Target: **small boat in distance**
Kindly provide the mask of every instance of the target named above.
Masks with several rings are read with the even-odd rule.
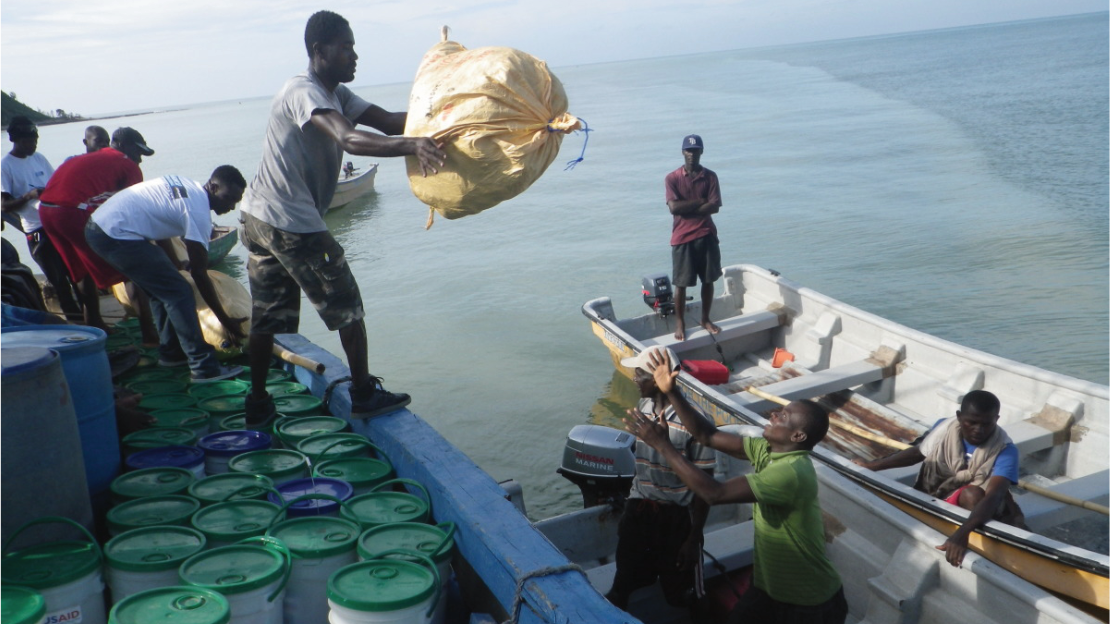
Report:
[[[607,296],[584,303],[583,312],[622,374],[632,376],[619,361],[652,345],[671,346],[683,361],[707,362],[719,368],[723,378],[706,383],[684,371],[678,379],[685,394],[719,424],[764,424],[776,400],[815,399],[831,410],[830,436],[814,450],[825,512],[859,498],[859,489],[878,495],[873,504],[854,504],[852,514],[885,514],[894,507],[911,515],[918,526],[950,534],[970,513],[911,488],[918,466],[873,473],[851,461],[885,456],[914,441],[940,418],[954,415],[964,394],[975,389],[991,391],[1002,401],[1001,425],[1021,452],[1022,484],[1013,490],[1031,532],[991,521],[972,537],[970,548],[1008,572],[1106,614],[1108,603],[1108,559],[1105,550],[1107,500],[1110,496],[1108,434],[1110,388],[1026,365],[939,339],[849,306],[754,265],[727,266],[711,310],[720,333],[714,336],[695,324],[682,342],[674,339],[673,300],[665,274],[644,278],[644,298],[654,311],[638,317],[618,318]],[[859,553],[857,562],[842,551],[833,558],[839,569],[896,565],[899,552],[878,552],[884,541],[898,549],[903,542],[874,538],[872,553]],[[855,588],[851,584],[867,580],[845,577],[847,590],[878,595],[878,581]],[[839,516],[840,530],[864,524],[864,519]],[[700,302],[688,302],[686,319],[700,320]],[[1076,521],[1086,525],[1087,531],[1058,530]],[[982,593],[994,583],[983,581]],[[667,288],[655,288],[662,277]],[[1060,502],[1069,499],[1086,505]]]
[[[374,180],[378,167],[376,162],[367,167],[365,171],[351,177],[345,177],[341,174],[334,196],[328,209],[334,209],[347,204],[368,193],[374,189]]]
[[[214,265],[222,261],[236,244],[238,239],[237,228],[233,226],[214,225],[209,244],[208,254],[209,256],[209,266]]]

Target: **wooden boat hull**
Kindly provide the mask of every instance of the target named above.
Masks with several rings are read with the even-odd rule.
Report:
[[[209,242],[209,264],[214,265],[224,260],[238,242],[238,229],[232,226],[225,226],[217,225],[213,227],[212,237]]]
[[[366,170],[360,174],[351,178],[339,180],[334,196],[328,209],[334,209],[347,204],[365,195],[374,189],[374,182],[379,164],[375,163],[368,166]]]
[[[963,393],[980,386],[1001,396],[1004,406],[1003,426],[1009,431],[1034,431],[1030,445],[1043,451],[1022,458],[1046,474],[1097,480],[1107,469],[1108,388],[992,356],[912,330],[838,302],[757,267],[745,265],[726,268],[723,293],[713,301],[714,321],[722,326],[722,334],[714,338],[703,330],[689,330],[686,342],[675,344],[672,327],[654,314],[618,320],[608,298],[595,299],[582,307],[595,335],[604,343],[618,371],[630,375],[618,362],[652,344],[672,346],[683,359],[721,359],[757,376],[766,372],[773,381],[764,387],[794,387],[799,393],[787,398],[834,397],[844,405],[835,416],[903,443],[911,441],[939,416],[953,414]],[[994,543],[1014,544],[1022,556],[1000,557],[996,563],[1015,574],[1102,609],[1107,609],[1107,556],[994,522],[980,530],[981,551],[993,559],[1001,549]],[[836,472],[909,504],[925,515],[948,523],[964,521],[967,512],[922,494],[885,473],[873,473],[851,463],[850,457],[869,458],[892,452],[887,446],[834,430],[813,455]],[[683,372],[678,381],[688,397],[719,423],[765,423],[761,413],[769,407],[743,388],[750,381],[759,386],[765,379],[736,380],[739,370],[727,386],[708,386]],[[1036,429],[1037,419],[1066,411],[1072,422],[1070,434]],[[770,364],[774,348],[787,348],[807,366],[774,370]],[[700,304],[689,304],[687,318],[700,318]],[[1104,484],[1097,495],[1106,497]]]

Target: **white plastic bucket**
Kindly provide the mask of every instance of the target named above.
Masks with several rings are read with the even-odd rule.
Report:
[[[327,583],[330,576],[341,568],[357,561],[356,544],[359,534],[359,526],[351,521],[328,517],[306,517],[287,520],[277,523],[267,531],[267,535],[278,539],[287,546],[293,556],[291,573],[284,600],[284,610],[285,624],[320,624],[327,621],[329,607],[327,599]]]
[[[421,559],[423,563],[381,558],[361,562],[344,567],[332,575],[328,582],[329,623],[334,624],[429,624],[434,616],[441,592],[440,583],[435,565],[425,556],[408,551],[392,551],[381,555],[397,554]]]
[[[213,549],[195,555],[182,564],[179,573],[182,584],[207,589],[221,593],[229,602],[231,614],[230,624],[283,624],[284,595],[291,568],[291,556],[287,548],[276,539],[260,537],[246,539],[236,545]]]
[[[113,604],[117,604],[125,598],[147,590],[176,585],[179,581],[178,570],[180,564],[193,555],[205,549],[207,541],[202,533],[192,528],[176,526],[155,526],[127,531],[111,539],[104,547],[106,581],[111,591]]]
[[[195,587],[170,586],[149,590],[131,596],[115,605],[109,615],[109,624],[145,624],[179,622],[183,624],[227,624],[230,620],[230,606],[225,597],[216,592]]]
[[[101,551],[91,534],[79,524],[63,517],[45,517],[26,523],[5,542],[1,579],[3,583],[30,587],[38,591],[45,599],[46,615],[42,622],[71,622],[83,624],[106,624],[107,610],[104,602]],[[8,552],[8,547],[26,528],[43,523],[66,523],[78,529],[91,541],[59,541],[40,544],[14,552]]]
[[[443,624],[446,616],[447,595],[446,590],[452,574],[451,558],[454,547],[453,535],[455,530],[455,523],[443,523],[439,525],[402,522],[374,527],[363,532],[359,537],[357,549],[360,561],[375,559],[380,553],[410,551],[424,555],[434,562],[440,579],[441,594],[430,624]],[[404,557],[397,553],[396,558]]]

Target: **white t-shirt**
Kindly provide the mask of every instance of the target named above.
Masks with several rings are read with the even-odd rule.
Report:
[[[323,218],[334,196],[342,161],[342,147],[328,135],[315,127],[310,121],[313,112],[319,110],[336,110],[354,123],[371,105],[341,84],[331,93],[312,75],[307,73],[290,78],[273,100],[259,168],[244,195],[240,210],[281,230],[299,233],[327,230]]]
[[[33,188],[44,189],[54,170],[46,158],[39,151],[27,157],[20,158],[8,153],[0,161],[0,190],[18,199]],[[15,213],[20,218],[20,226],[25,233],[31,233],[41,228],[38,212],[39,200],[33,200],[28,202]]]
[[[179,236],[200,243],[207,249],[212,228],[210,205],[207,193],[200,183],[175,176],[165,176],[134,185],[116,193],[95,211],[90,218],[110,237],[121,240],[161,240]]]

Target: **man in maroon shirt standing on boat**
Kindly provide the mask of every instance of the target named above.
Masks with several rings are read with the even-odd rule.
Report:
[[[720,252],[716,228],[711,215],[718,213],[722,203],[717,175],[699,163],[704,148],[701,136],[692,134],[685,137],[682,142],[683,166],[668,174],[665,179],[666,202],[673,217],[673,226],[671,239],[673,268],[672,281],[675,288],[676,312],[676,339],[682,341],[686,338],[685,317],[686,288],[695,286],[700,279],[702,304],[700,326],[712,334],[719,334],[720,328],[710,321],[710,312],[714,291],[713,283],[722,275]]]

